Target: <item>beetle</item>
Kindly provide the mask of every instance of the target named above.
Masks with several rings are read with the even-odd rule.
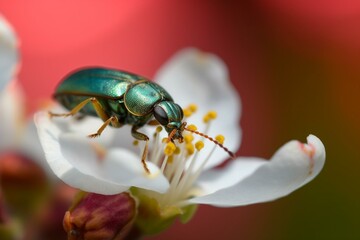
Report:
[[[198,134],[211,140],[224,149],[231,155],[232,153],[215,140],[202,133],[186,128],[186,122],[182,121],[184,116],[182,108],[177,104],[166,90],[158,84],[149,80],[142,76],[125,71],[111,69],[100,67],[84,68],[72,72],[63,79],[57,87],[53,96],[58,102],[71,112],[65,113],[55,113],[49,112],[50,117],[63,117],[72,116],[78,113],[85,115],[100,117],[104,122],[96,133],[88,135],[91,138],[100,136],[104,129],[109,125],[116,128],[120,128],[124,125],[132,125],[131,133],[134,138],[146,142],[143,152],[141,160],[145,170],[150,173],[145,161],[147,157],[149,137],[137,130],[146,124],[155,125],[159,124],[163,126],[168,134],[168,141],[178,140],[179,142],[183,141],[182,131],[186,130]]]

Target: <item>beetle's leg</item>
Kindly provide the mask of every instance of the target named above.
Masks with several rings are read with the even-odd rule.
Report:
[[[88,135],[88,137],[93,138],[100,136],[103,131],[110,123],[114,126],[120,126],[120,124],[116,116],[111,116],[111,117],[107,119],[97,131],[96,133]]]
[[[122,126],[122,124],[120,124],[117,117],[113,116],[109,117],[109,116],[103,108],[100,102],[95,98],[91,98],[91,102],[97,114],[104,122],[101,127],[100,127],[96,133],[88,135],[88,137],[93,138],[100,136],[104,129],[111,123],[112,126],[118,128]]]
[[[73,108],[70,112],[66,113],[59,114],[55,113],[49,112],[50,117],[65,117],[72,116],[79,112],[84,106],[90,102],[97,101],[95,98],[88,98],[86,99],[78,104],[78,105]]]
[[[141,140],[146,141],[142,156],[141,161],[146,172],[149,174],[150,172],[148,168],[146,163],[146,159],[148,152],[148,147],[149,137],[146,135],[137,131],[140,128],[137,126],[133,126],[131,132],[133,137],[137,139],[137,140]]]
[[[93,106],[97,114],[104,122],[102,126],[100,127],[96,133],[88,135],[88,136],[92,138],[100,136],[100,135],[107,126],[111,123],[111,125],[118,128],[122,126],[119,122],[117,118],[118,117],[112,116],[110,117],[103,108],[101,104],[95,97],[91,97],[86,99],[80,103],[69,112],[70,113],[58,114],[50,112],[49,113],[51,117],[55,117],[64,116],[62,117],[72,116],[79,112],[83,107],[90,102]]]
[[[161,124],[155,119],[151,120],[146,124],[152,126],[157,126]]]
[[[97,114],[104,122],[108,120],[110,117],[104,110],[99,101],[94,97],[90,97],[81,102],[76,106],[69,112],[60,114],[49,112],[50,117],[65,117],[72,116],[79,112],[81,109],[85,107],[85,105],[91,102]]]

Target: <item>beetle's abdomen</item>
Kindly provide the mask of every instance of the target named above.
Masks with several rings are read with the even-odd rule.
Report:
[[[122,100],[118,100],[106,99],[100,97],[96,97],[105,112],[110,116],[116,116],[120,124],[124,124],[137,125],[142,126],[151,118],[151,114],[144,116],[139,117],[132,114],[127,111]],[[89,98],[89,96],[67,95],[61,94],[63,95],[56,95],[55,97],[58,102],[70,111],[83,101]],[[95,109],[91,103],[86,104],[80,111],[80,113],[87,116],[91,116],[98,117],[98,115]]]
[[[60,83],[55,92],[55,96],[63,94],[71,95],[86,96],[91,96],[93,97],[100,96],[104,98],[115,99],[121,98],[125,92],[129,84],[133,83],[140,80],[145,78],[138,75],[132,74],[127,72],[108,69],[102,68],[91,68],[79,70],[69,75]]]

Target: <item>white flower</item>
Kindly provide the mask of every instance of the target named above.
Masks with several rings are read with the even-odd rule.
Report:
[[[12,149],[19,143],[24,127],[24,121],[25,123],[23,104],[24,104],[23,97],[23,93],[16,81],[12,81],[10,84],[9,83],[1,93],[0,91],[0,132],[1,136],[0,141],[0,152],[5,150]]]
[[[16,69],[19,64],[18,61],[18,45],[16,36],[12,28],[2,15],[0,13],[0,124],[0,132],[1,136],[0,141],[0,152],[11,149],[12,151],[18,143],[20,138],[21,138],[24,120],[24,111],[23,107],[24,103],[23,98],[23,93],[16,79]]]
[[[17,71],[20,65],[19,58],[19,45],[18,40],[14,31],[10,25],[0,13],[0,124],[0,154],[7,152],[15,152],[23,155],[35,161],[39,164],[50,174],[49,167],[44,158],[44,154],[39,141],[37,132],[33,121],[29,121],[25,116],[25,98],[21,87],[17,79]]]
[[[99,120],[89,119],[80,123],[71,118],[61,119],[57,118],[49,119],[47,113],[41,112],[34,116],[39,135],[48,163],[56,175],[69,185],[86,191],[104,194],[115,194],[135,187],[143,194],[155,199],[161,207],[174,206],[182,207],[192,204],[207,204],[219,206],[237,206],[268,201],[287,195],[313,179],[321,170],[325,161],[325,150],[321,141],[311,134],[307,139],[307,145],[293,140],[283,146],[268,160],[257,158],[238,158],[231,160],[224,168],[212,169],[228,158],[228,154],[214,143],[195,135],[195,140],[191,141],[191,137],[185,137],[185,142],[181,144],[176,141],[177,149],[170,143],[163,143],[159,131],[149,127],[142,129],[150,136],[155,132],[155,136],[151,141],[148,163],[151,174],[146,174],[140,162],[142,147],[133,146],[129,126],[118,129],[106,129],[100,138],[95,141],[84,137],[98,128],[101,124]],[[225,145],[231,150],[236,151],[240,144],[241,132],[238,126],[240,114],[240,101],[228,78],[227,70],[224,63],[216,56],[200,52],[195,49],[185,49],[174,56],[159,72],[155,78],[173,97],[182,107],[195,102],[199,110],[185,120],[194,124],[202,131],[211,136],[219,134],[226,136]],[[210,110],[217,110],[217,119],[204,124],[203,117]],[[201,149],[199,141],[204,143],[205,147]]]
[[[0,13],[0,93],[4,89],[8,82],[9,82],[13,79],[17,69],[18,59],[18,46],[17,39],[13,30],[9,23],[5,19]]]
[[[44,153],[38,138],[37,130],[33,121],[26,118],[25,113],[25,98],[22,90],[17,81],[11,81],[0,94],[0,155],[4,153],[17,153],[24,156],[36,162],[47,173],[50,178],[54,177],[45,159]]]

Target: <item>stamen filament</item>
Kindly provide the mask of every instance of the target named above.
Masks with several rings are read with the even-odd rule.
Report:
[[[156,199],[161,206],[174,206],[181,207],[189,204],[188,199],[194,196],[201,195],[201,189],[195,188],[194,184],[197,180],[214,152],[217,146],[228,152],[231,157],[233,153],[223,146],[224,137],[220,135],[214,138],[208,135],[212,121],[216,118],[216,112],[209,111],[204,117],[205,127],[204,132],[198,132],[196,126],[189,124],[187,127],[184,121],[179,129],[173,129],[166,138],[161,139],[159,127],[154,134],[153,146],[153,150],[149,159],[160,168],[161,173],[168,179],[170,185],[168,191],[163,194],[142,190]],[[214,143],[210,152],[203,158],[200,152],[204,146],[204,138]],[[196,106],[194,105],[185,109],[190,113],[185,115],[185,117],[190,115],[196,111]],[[177,132],[182,133],[184,130],[189,131],[178,139],[173,139]],[[194,138],[197,134],[200,141],[195,142]]]
[[[194,183],[197,180],[204,168],[204,167],[212,155],[215,150],[217,145],[214,145],[212,149],[208,155],[205,159],[201,164],[197,170],[190,176],[188,181],[184,188],[187,189],[189,189]]]
[[[154,134],[154,138],[153,142],[154,142],[153,146],[153,150],[151,155],[149,159],[150,159],[150,161],[157,165],[158,165],[159,161],[158,152],[161,151],[160,147],[161,145],[159,143],[159,134],[158,127],[156,131]]]
[[[178,167],[180,163],[179,159],[183,159],[184,157],[184,151],[181,151],[180,155],[176,156],[175,155],[172,162],[169,166],[169,162],[167,163],[168,167],[167,165],[165,172],[165,176],[168,178],[169,182],[171,182],[174,174]]]
[[[166,156],[162,163],[161,170],[162,173],[164,173],[165,168],[167,164],[169,156]]]
[[[184,172],[185,164],[187,158],[182,158],[177,160],[180,160],[173,177],[172,178],[170,182],[170,187],[168,193],[166,194],[167,196],[164,200],[165,203],[169,203],[173,202],[176,196],[176,192],[177,188],[176,187],[178,184],[183,172]]]
[[[184,173],[182,178],[179,183],[177,187],[177,192],[176,190],[178,197],[176,198],[182,198],[187,189],[185,187],[187,184],[189,179],[193,172],[193,169],[195,165],[196,159],[197,161],[199,151],[196,151],[196,152],[191,160],[189,167],[188,167]]]

